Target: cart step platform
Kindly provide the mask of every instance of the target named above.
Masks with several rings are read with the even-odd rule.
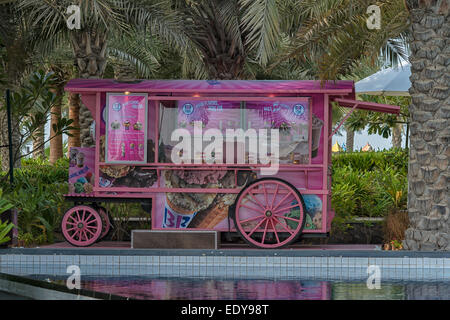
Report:
[[[199,230],[186,232],[185,230],[133,230],[131,238],[132,238],[131,247],[135,249],[218,249],[218,245],[220,234],[216,231],[201,231]]]

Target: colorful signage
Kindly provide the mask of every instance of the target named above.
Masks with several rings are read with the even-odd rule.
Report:
[[[147,94],[126,94],[108,93],[106,107],[106,163],[147,163],[147,115],[148,109]]]
[[[93,192],[94,180],[95,149],[96,148],[92,148],[72,147],[69,153],[69,193],[71,194],[75,193],[80,194],[88,194]]]
[[[184,128],[193,133],[194,123],[196,121],[201,121],[203,129],[219,129],[224,133],[226,129],[232,129],[241,128],[241,117],[240,102],[234,101],[178,101],[178,128]]]

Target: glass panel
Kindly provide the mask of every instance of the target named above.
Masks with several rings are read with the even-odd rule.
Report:
[[[219,129],[225,138],[226,129],[237,129],[242,128],[243,121],[242,120],[244,114],[239,101],[191,101],[181,100],[179,101],[163,101],[160,105],[160,132],[159,161],[168,163],[172,162],[171,152],[173,148],[180,141],[171,141],[172,132],[176,129],[186,129],[192,136],[192,149],[191,159],[197,158],[202,159],[201,150],[211,143],[209,141],[197,141],[202,148],[197,152],[193,149],[196,143],[194,135],[194,124],[197,123],[201,128],[203,133],[209,129]],[[223,146],[225,152],[226,146]]]
[[[309,124],[310,118],[309,103],[306,101],[298,102],[258,101],[248,101],[246,104],[246,122],[247,128],[262,129],[279,129],[279,157],[280,163],[288,163],[305,164],[309,163]],[[267,143],[270,144],[270,138]]]
[[[106,157],[105,162],[110,163],[146,163],[147,159],[147,94],[127,94],[107,93],[106,120]]]
[[[259,129],[268,129],[266,141],[268,151],[271,151],[271,136],[270,129],[279,129],[279,141],[280,163],[299,163],[304,164],[309,163],[310,152],[309,135],[310,114],[309,101],[304,98],[299,98],[299,102],[255,101],[200,101],[196,100],[160,101],[160,130],[159,162],[172,163],[172,150],[181,140],[171,141],[172,133],[177,129],[186,129],[191,136],[191,154],[189,159],[206,159],[205,148],[215,140],[206,141],[204,136],[202,141],[195,141],[194,134],[195,125],[204,134],[207,129],[218,129],[224,138],[223,152],[223,163],[230,163],[230,159],[227,159],[227,153],[225,140],[227,129],[241,129],[245,131],[249,129],[254,129],[260,142]],[[241,163],[238,155],[242,152],[244,156],[243,162],[248,163],[254,159],[260,159],[256,153],[258,149],[246,139],[244,143],[238,140],[234,144],[234,163]],[[182,156],[183,149],[178,156]]]

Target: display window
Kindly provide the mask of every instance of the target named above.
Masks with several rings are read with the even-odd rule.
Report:
[[[147,162],[147,137],[148,125],[147,121],[148,105],[148,101],[147,94],[128,94],[108,93],[106,101],[106,148],[105,152],[106,156],[105,163],[129,163],[138,164]]]

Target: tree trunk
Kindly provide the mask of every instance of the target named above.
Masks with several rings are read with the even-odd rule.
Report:
[[[6,53],[4,62],[7,79],[7,87],[11,89],[11,93],[18,88],[26,66],[24,61],[26,61],[28,52],[24,49],[25,45],[23,39],[18,39],[14,38],[15,34],[12,34],[10,38],[4,39],[3,43],[5,46]],[[12,114],[11,121],[12,130],[13,158],[14,168],[20,167],[21,162],[18,160],[21,154],[21,140],[20,127],[17,119]],[[9,145],[6,106],[0,106],[0,145],[5,146]],[[9,147],[4,147],[0,149],[0,158],[2,171],[9,171]],[[4,96],[5,92],[3,90],[0,94]]]
[[[211,58],[205,58],[204,61],[206,65],[208,72],[209,79],[226,80],[236,80],[242,78],[242,74],[244,70],[244,61],[245,59],[240,56],[236,57],[231,57],[224,54],[217,57]]]
[[[71,40],[73,49],[79,72],[80,78],[102,78],[106,65],[106,31],[98,31],[101,29],[93,27],[92,30],[71,33]],[[89,110],[81,102],[79,113],[79,121],[81,146],[86,147],[94,146],[94,138],[90,132],[90,128],[94,120]]]
[[[68,136],[68,151],[72,147],[80,147],[81,145],[79,125],[80,100],[79,94],[69,92],[68,100],[69,106],[69,119],[73,119],[72,127],[77,128],[69,131],[72,136]]]
[[[94,121],[94,120],[91,113],[87,107],[81,102],[80,104],[79,117],[80,136],[81,146],[84,147],[90,147],[94,146],[94,141],[95,141],[93,136],[91,133],[91,127]]]
[[[354,150],[354,140],[355,132],[352,130],[348,128],[346,130],[346,152],[353,152]]]
[[[127,61],[123,61],[116,59],[115,59],[113,63],[114,64],[113,69],[114,67],[114,76],[115,80],[122,82],[132,82],[136,80],[136,69],[131,63]]]
[[[45,147],[43,143],[44,143],[45,139],[45,125],[43,125],[37,129],[34,133],[32,137],[33,145],[33,158],[37,159],[38,158],[45,159]]]
[[[4,146],[0,148],[1,171],[8,172],[9,170],[9,152],[8,143],[9,145],[8,135],[7,116],[6,109],[7,108],[2,105],[0,105],[0,129],[1,127],[0,134],[0,146]]]
[[[58,123],[61,118],[61,111],[62,105],[61,107],[62,100],[60,100],[60,103],[56,104],[51,108],[50,137],[51,138],[50,143],[50,147],[49,162],[53,164],[59,159],[63,157],[63,139],[62,135],[54,136],[53,125]],[[58,96],[62,96],[64,93],[63,87],[58,87],[54,89],[54,93]]]
[[[411,87],[410,92],[412,100],[410,107],[411,118],[410,131],[410,153],[408,179],[408,211],[411,226],[405,232],[404,248],[410,250],[450,250],[450,199],[448,190],[450,174],[449,168],[450,146],[450,121],[449,90],[448,55],[450,28],[449,14],[450,0],[430,0],[426,1],[408,1],[411,20],[410,35],[411,61]]]
[[[209,79],[218,80],[233,80],[242,79],[245,64],[246,56],[245,48],[243,44],[246,36],[242,34],[242,30],[233,30],[227,23],[233,24],[232,18],[226,22],[221,14],[220,3],[217,1],[205,1],[195,9],[189,11],[193,14],[188,17],[192,24],[189,30],[188,35],[198,47],[203,56],[203,62],[207,70]],[[229,1],[231,6],[235,6],[237,2]],[[235,10],[240,10],[236,5]],[[236,24],[236,29],[241,28]]]
[[[0,159],[1,165],[0,170],[5,172],[9,172],[9,149],[8,128],[6,106],[0,105],[0,146],[5,146],[0,148]],[[20,129],[17,120],[12,116],[11,122],[12,130],[13,160],[13,164],[14,168],[18,168],[21,166],[21,162],[19,158],[21,154],[21,148],[22,144],[21,140]]]
[[[394,125],[392,133],[392,146],[395,148],[401,148],[402,146],[402,124],[399,123]]]

